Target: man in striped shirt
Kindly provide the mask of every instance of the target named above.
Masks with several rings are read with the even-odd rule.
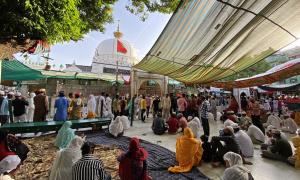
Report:
[[[94,157],[93,154],[95,146],[93,143],[89,142],[85,142],[81,149],[82,151],[82,158],[75,163],[72,168],[72,180],[107,180],[111,179],[110,176],[107,176],[105,171],[104,168],[102,161]]]
[[[208,119],[208,114],[210,107],[209,100],[208,102],[207,97],[203,96],[201,98],[202,102],[201,111],[201,119],[204,132],[205,135],[209,136],[210,132],[210,129]]]

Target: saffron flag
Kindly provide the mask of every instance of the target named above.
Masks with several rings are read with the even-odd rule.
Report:
[[[125,54],[127,53],[127,49],[126,49],[121,41],[117,40],[117,52],[119,52]]]

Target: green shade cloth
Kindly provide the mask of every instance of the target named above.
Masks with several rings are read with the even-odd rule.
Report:
[[[153,46],[141,62],[133,67],[149,72],[168,76],[173,79],[188,84],[201,84],[213,82],[227,77],[245,69],[256,63],[294,41],[300,37],[300,28],[299,24],[300,14],[300,5],[299,0],[289,0],[285,1],[275,0],[253,0],[249,1],[245,0],[227,0],[227,2],[239,8],[237,9],[216,0],[186,0],[181,2],[177,9]],[[240,9],[242,8],[246,9],[261,15],[255,15]],[[265,18],[268,17],[271,21]]]
[[[9,80],[18,81],[35,80],[42,79],[46,77],[43,75],[37,70],[32,69],[20,62],[16,60],[2,60],[1,73],[2,79],[0,80]]]

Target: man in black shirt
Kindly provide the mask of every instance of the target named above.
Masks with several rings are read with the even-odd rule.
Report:
[[[30,105],[29,104],[25,99],[25,98],[20,95],[22,94],[18,92],[15,94],[15,98],[12,102],[14,117],[14,121],[17,122],[25,122],[26,120],[26,106]]]
[[[172,112],[177,112],[177,100],[176,95],[175,97],[173,93],[170,93],[171,105],[170,114],[174,113]]]
[[[14,117],[13,112],[12,103],[14,95],[14,93],[13,92],[9,92],[7,95],[8,104],[9,112],[9,122],[12,122],[10,123],[14,122],[14,120],[13,115]]]
[[[240,154],[240,148],[236,140],[235,141],[234,131],[232,127],[228,126],[221,131],[220,132],[220,136],[216,136],[212,137],[211,143],[212,145],[212,150],[214,166],[216,166],[220,165],[220,162],[224,164],[223,155],[230,151],[235,153]],[[224,145],[220,142],[222,141],[224,144]]]

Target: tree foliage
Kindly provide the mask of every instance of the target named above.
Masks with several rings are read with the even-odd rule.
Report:
[[[72,40],[75,41],[80,40],[87,32],[94,30],[103,32],[105,29],[105,25],[113,20],[112,16],[113,6],[118,0],[0,0],[0,10],[1,14],[0,19],[0,25],[1,29],[0,34],[0,44],[6,43],[14,39],[20,44],[29,39],[31,40],[40,39],[47,40],[50,44]],[[179,0],[162,0],[158,1],[146,0],[129,0],[126,7],[132,14],[141,15],[141,19],[145,19],[145,14],[157,11],[164,13],[170,13],[174,11],[179,3]]]
[[[261,61],[246,69],[222,80],[223,81],[232,81],[240,78],[244,78],[253,76],[257,74],[263,73],[272,68],[271,64],[269,63],[265,60],[265,59]]]

